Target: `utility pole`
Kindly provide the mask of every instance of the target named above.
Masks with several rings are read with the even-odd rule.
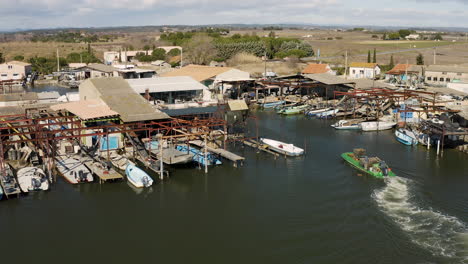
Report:
[[[184,66],[183,65],[183,49],[181,46],[181,52],[180,67]]]
[[[347,75],[348,61],[348,52],[346,49],[345,56],[345,71],[344,76],[345,74],[345,79],[347,79]]]
[[[60,72],[60,67],[59,54],[59,50],[57,47],[57,56],[56,54],[57,58],[57,72]]]
[[[405,67],[405,71],[406,85],[406,89],[408,89],[408,68],[409,64],[408,59]]]

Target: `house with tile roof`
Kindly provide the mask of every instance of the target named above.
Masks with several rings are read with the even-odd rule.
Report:
[[[328,64],[320,64],[310,63],[312,64],[308,64],[306,68],[302,71],[302,74],[319,74],[326,73],[334,75],[336,75],[336,72],[332,70]]]
[[[381,73],[381,70],[377,63],[369,63],[355,62],[350,64],[349,73],[350,78],[359,79],[365,78],[370,79],[374,79],[378,77]]]

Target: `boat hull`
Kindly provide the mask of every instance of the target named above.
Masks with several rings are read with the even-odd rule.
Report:
[[[354,154],[351,152],[347,152],[349,153],[345,153],[341,154],[341,157],[350,165],[356,169],[367,174],[377,178],[381,178],[394,177],[396,176],[393,171],[390,168],[386,177],[383,173],[379,172],[373,172],[362,167],[359,161],[354,158]]]
[[[397,140],[398,141],[403,144],[409,146],[414,146],[418,144],[419,143],[417,138],[416,137],[411,131],[403,130],[401,130],[399,129],[395,131],[395,136]]]
[[[264,109],[273,108],[277,106],[282,105],[286,102],[282,101],[278,101],[276,102],[264,103],[262,106]]]
[[[132,185],[138,188],[150,187],[153,183],[153,179],[145,172],[136,166],[136,165],[129,163],[126,168],[125,172],[128,180]],[[144,178],[148,179],[146,184],[145,185]]]
[[[293,145],[282,142],[269,139],[261,139],[262,143],[268,146],[271,150],[284,155],[291,156],[301,156],[304,154],[304,150]]]
[[[397,123],[391,122],[364,122],[360,124],[362,131],[379,131],[392,129],[396,124]]]

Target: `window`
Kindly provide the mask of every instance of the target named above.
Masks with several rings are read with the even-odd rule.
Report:
[[[446,72],[442,72],[443,75],[446,75],[448,73]]]
[[[360,74],[364,74],[364,70],[360,70]]]
[[[8,65],[8,69],[13,69],[13,66],[12,65]]]
[[[462,73],[457,73],[457,76],[462,76]]]
[[[429,81],[432,81],[432,77],[427,77],[428,82]]]
[[[353,74],[357,73],[355,72],[357,71],[353,69]]]
[[[7,74],[1,74],[1,77],[7,77]]]
[[[13,76],[16,77],[20,75],[18,73],[14,73]]]
[[[446,82],[450,82],[450,78],[446,78]]]
[[[442,83],[444,80],[444,78],[442,77],[439,79]]]

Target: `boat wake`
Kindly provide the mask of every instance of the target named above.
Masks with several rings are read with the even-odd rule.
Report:
[[[375,191],[373,197],[381,210],[393,220],[410,238],[415,243],[421,247],[429,251],[436,256],[442,256],[457,259],[462,263],[468,263],[468,237],[467,228],[465,224],[455,217],[445,215],[430,209],[422,209],[414,202],[414,198],[410,193],[410,180],[398,177],[395,177],[386,179],[386,186],[382,189]]]

